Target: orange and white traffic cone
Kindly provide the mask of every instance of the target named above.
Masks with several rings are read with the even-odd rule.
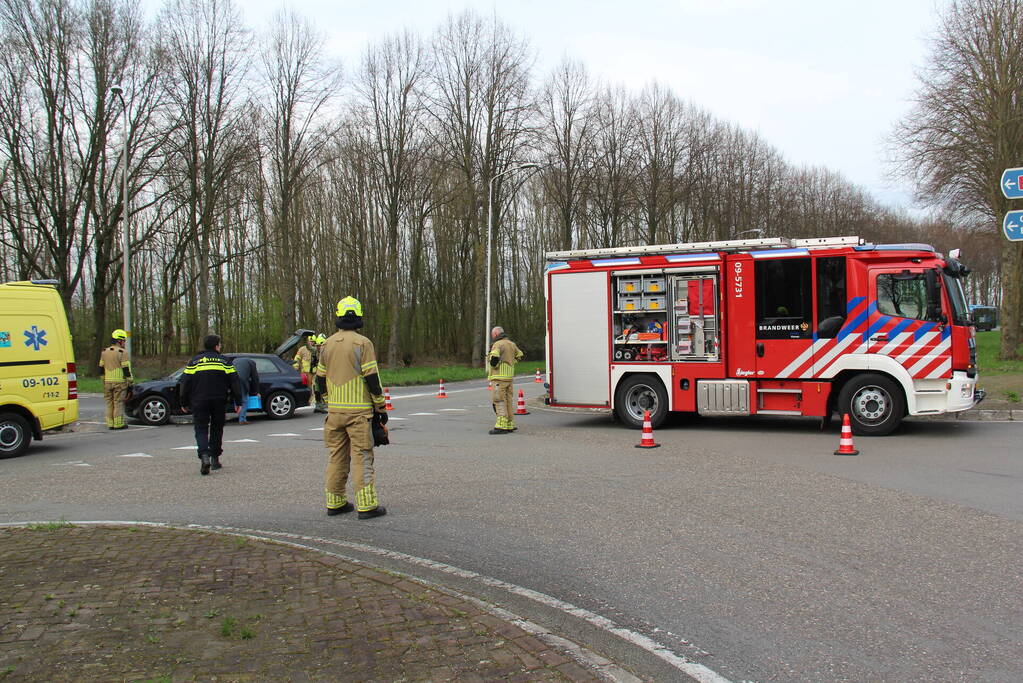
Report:
[[[392,404],[391,397],[389,392],[389,388],[385,388],[384,392],[385,400],[385,410],[390,411],[394,409]]]
[[[524,392],[520,389],[518,393],[517,406],[515,413],[515,415],[526,415],[530,414],[526,408],[524,397]]]
[[[655,448],[661,446],[654,441],[651,421],[649,411],[644,411],[644,418],[641,442],[635,448]]]
[[[841,432],[839,449],[834,452],[835,455],[858,455],[859,451],[854,448],[849,414],[843,414],[843,420]]]
[[[540,372],[538,368],[537,367],[535,374],[534,383],[542,383],[542,380]]]
[[[447,398],[444,382],[442,378],[439,381],[439,388],[436,398]]]

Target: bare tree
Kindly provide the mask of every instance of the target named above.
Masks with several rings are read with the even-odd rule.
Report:
[[[313,251],[316,246],[309,238],[299,219],[301,199],[319,164],[323,163],[328,144],[337,127],[327,120],[326,111],[331,101],[337,96],[341,81],[341,70],[324,59],[324,37],[315,30],[310,22],[291,12],[283,11],[276,15],[262,51],[262,63],[267,94],[263,108],[265,123],[269,128],[267,135],[268,180],[271,216],[280,264],[279,274],[282,317],[286,330],[294,330],[297,324],[296,312],[306,317],[312,314],[313,306],[311,291],[301,296],[302,285],[311,281]]]
[[[554,70],[542,92],[540,100],[542,145],[548,156],[544,178],[548,188],[548,197],[556,205],[559,215],[560,238],[557,249],[574,249],[577,226],[589,168],[593,160],[593,140],[596,124],[593,87],[584,65],[566,59]]]
[[[473,316],[468,329],[476,330],[470,358],[474,364],[482,364],[486,274],[487,194],[491,182],[507,169],[523,148],[533,107],[529,82],[532,54],[526,42],[495,18],[488,21],[468,11],[456,17],[450,17],[434,37],[433,99],[430,110],[437,130],[437,142],[445,157],[461,175],[462,193],[460,229],[463,243],[473,247],[470,258],[472,264]],[[497,181],[494,201],[501,205],[500,185]]]
[[[919,75],[920,83],[914,106],[895,132],[894,140],[899,150],[901,172],[916,181],[919,197],[928,203],[944,207],[965,220],[982,215],[989,229],[994,229],[1009,206],[1001,194],[999,185],[1001,170],[1018,165],[1023,156],[1023,4],[1018,0],[951,0],[943,15],[925,68]],[[1000,358],[1011,359],[1019,358],[1020,322],[1023,305],[1023,244],[1008,242],[1002,247],[1001,262],[1002,290],[1002,333]]]
[[[168,76],[166,95],[172,106],[176,132],[172,139],[177,159],[174,167],[180,175],[186,214],[183,236],[195,261],[198,274],[196,336],[211,331],[210,274],[212,265],[217,259],[212,252],[214,231],[220,227],[226,214],[224,199],[233,174],[252,157],[243,102],[249,65],[246,56],[251,40],[233,0],[170,0],[161,18],[162,42],[168,53]]]
[[[41,275],[56,278],[67,309],[72,312],[71,302],[81,282],[91,243],[91,204],[109,122],[102,83],[90,80],[87,53],[90,26],[87,7],[72,0],[1,0],[0,19],[6,48],[0,58],[0,135],[3,141],[4,174],[0,199],[3,218],[21,263],[19,270],[24,276]]]
[[[398,361],[400,352],[401,290],[399,284],[399,273],[403,271],[400,230],[403,219],[409,217],[414,204],[415,174],[421,167],[426,150],[424,130],[425,107],[423,93],[427,64],[424,46],[418,36],[406,31],[368,47],[355,78],[355,89],[360,99],[355,109],[373,142],[386,235],[385,284],[389,323],[387,359],[394,366]]]

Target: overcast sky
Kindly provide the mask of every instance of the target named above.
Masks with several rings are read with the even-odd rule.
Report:
[[[291,0],[285,5],[312,19],[327,34],[331,52],[351,66],[367,43],[406,26],[428,36],[448,14],[471,8],[485,15],[495,14],[531,41],[538,54],[538,78],[565,56],[584,62],[595,77],[636,89],[655,79],[718,117],[757,131],[793,163],[825,166],[837,170],[887,204],[910,208],[912,188],[892,185],[885,176],[883,140],[906,110],[916,85],[915,74],[928,55],[927,43],[944,0],[630,0],[520,0],[500,2],[473,0]],[[258,31],[283,4],[280,0],[239,0],[248,24]]]

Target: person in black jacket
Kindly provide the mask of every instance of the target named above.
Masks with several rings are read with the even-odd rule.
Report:
[[[238,424],[248,424],[247,413],[247,401],[249,396],[260,396],[260,380],[257,368],[254,360],[247,357],[242,356],[234,358],[233,362],[243,394],[240,408],[238,414]]]
[[[229,398],[233,401],[236,413],[243,398],[235,368],[220,354],[221,340],[218,335],[209,335],[204,340],[204,352],[195,356],[185,368],[178,385],[180,402],[184,410],[192,412],[199,459],[201,463],[200,474],[207,475],[211,469],[221,469],[222,440],[226,405]]]

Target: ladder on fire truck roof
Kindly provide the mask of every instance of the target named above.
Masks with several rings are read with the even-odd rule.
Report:
[[[802,248],[807,249],[833,248],[847,246],[858,246],[864,242],[857,236],[797,239],[779,238],[766,238],[742,240],[728,240],[692,243],[686,243],[580,250],[547,252],[546,257],[547,261],[559,261],[588,258],[598,258],[622,256],[633,256],[691,252],[735,252],[761,250]]]

